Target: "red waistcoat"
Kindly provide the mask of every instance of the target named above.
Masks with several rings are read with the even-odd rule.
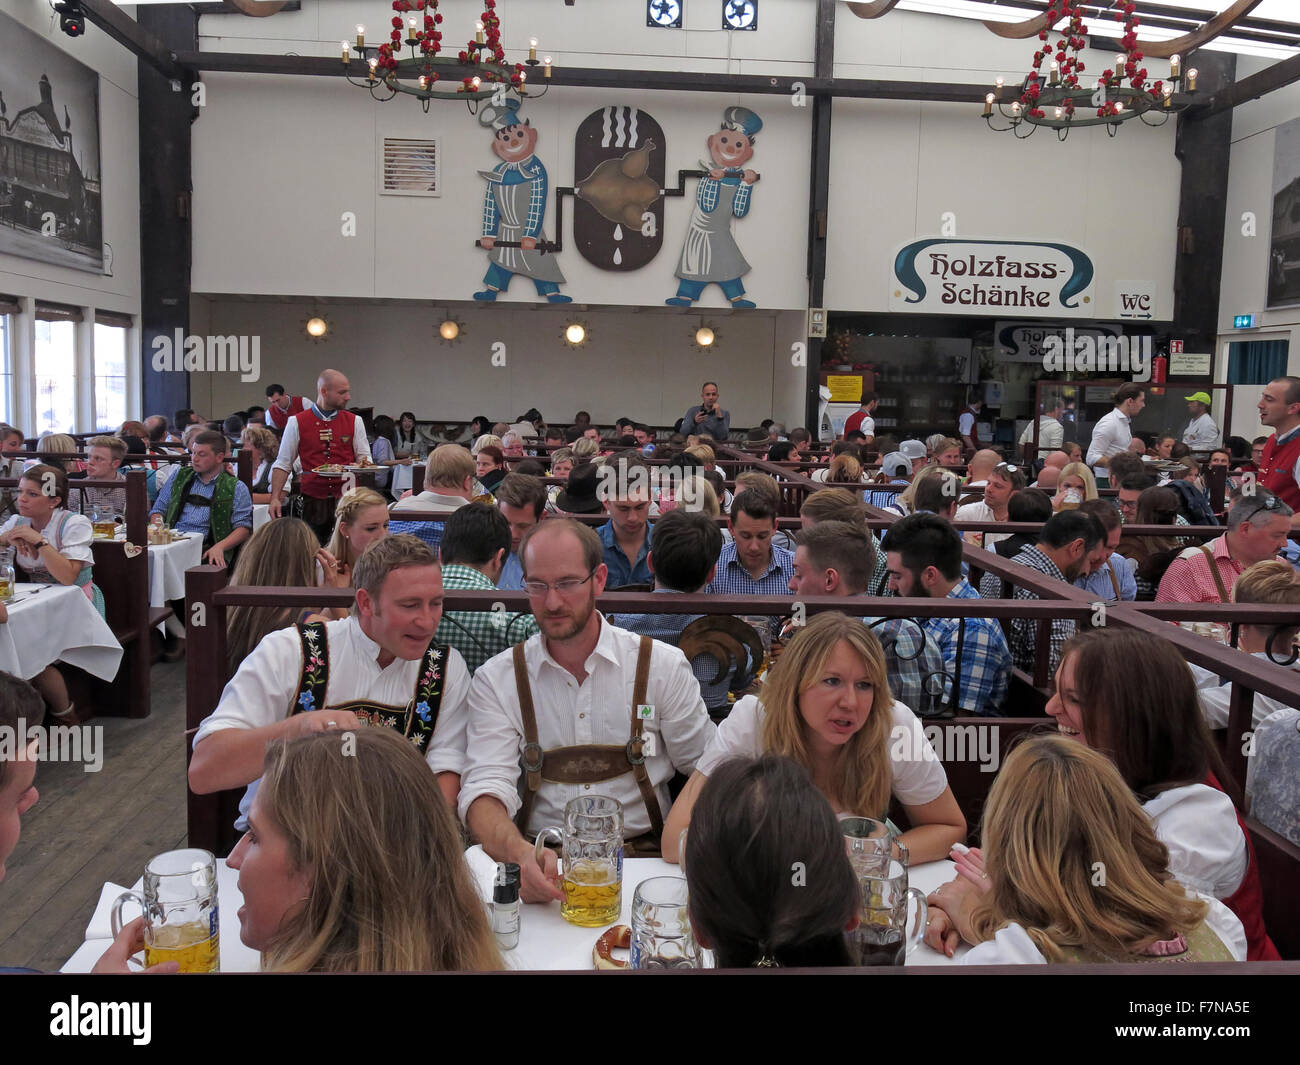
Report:
[[[299,435],[298,457],[303,469],[301,490],[304,495],[314,498],[339,498],[343,493],[344,477],[321,477],[310,472],[317,466],[328,464],[351,465],[356,459],[353,444],[357,416],[347,410],[340,410],[330,421],[321,418],[309,407],[294,416]]]
[[[1247,961],[1272,961],[1281,960],[1281,956],[1267,933],[1263,917],[1263,905],[1262,890],[1253,842],[1243,818],[1237,813],[1237,821],[1246,840],[1248,851],[1248,869],[1238,889],[1229,897],[1221,900],[1241,921],[1247,938]],[[1223,788],[1211,771],[1205,781],[1208,785],[1222,792]]]
[[[276,404],[272,403],[266,408],[265,415],[268,425],[282,432],[285,428],[288,420],[305,409],[303,396],[292,396],[289,407],[287,411],[282,410]]]
[[[1273,433],[1264,445],[1258,481],[1294,510],[1300,511],[1300,487],[1294,477],[1295,464],[1300,457],[1300,432],[1293,435],[1290,440],[1279,448],[1277,444],[1277,434]]]
[[[980,412],[975,410],[972,407],[968,406],[959,413],[959,423],[960,421],[960,414],[971,413],[973,416],[972,427],[969,435],[973,446],[976,451],[981,450],[983,446],[978,434],[978,420],[980,416]],[[960,430],[960,423],[957,428]]]

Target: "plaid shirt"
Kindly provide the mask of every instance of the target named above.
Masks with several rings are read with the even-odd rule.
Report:
[[[1009,645],[1016,667],[1033,675],[1036,659],[1036,645],[1039,622],[1015,618],[1011,623]],[[1035,545],[1024,549],[1009,561],[1026,566],[1065,584],[1069,583],[1055,563]],[[1049,672],[1054,673],[1059,663],[1063,644],[1075,634],[1075,622],[1067,619],[1055,618],[1051,621]],[[1001,579],[989,571],[982,578],[980,592],[982,598],[1001,599]],[[1014,587],[1012,598],[1018,600],[1036,600],[1039,596],[1026,588]]]
[[[947,685],[946,668],[939,648],[923,626],[908,618],[883,619],[864,616],[864,621],[881,642],[885,655],[888,682],[891,695],[919,715],[929,715],[940,709],[942,694]]]
[[[1156,598],[1156,602],[1219,603],[1223,601],[1205,553],[1198,546],[1186,549],[1171,562],[1160,583]],[[1235,582],[1245,569],[1242,563],[1231,557],[1225,534],[1205,544],[1211,552],[1223,586],[1230,596]]]
[[[987,618],[966,618],[962,643],[959,712],[984,715],[997,714],[1006,696],[1012,660],[1005,636],[998,622]],[[955,618],[934,617],[924,622],[928,634],[939,647],[948,672],[955,676],[958,632],[961,621]],[[976,599],[981,597],[964,577],[948,592],[948,599]]]
[[[774,544],[771,547],[771,556],[768,567],[761,577],[754,579],[739,560],[736,543],[732,541],[723,545],[717,564],[717,570],[714,580],[705,588],[706,594],[728,595],[790,595],[789,583],[793,575],[793,553]]]
[[[448,644],[460,652],[472,674],[489,659],[538,632],[538,627],[531,614],[508,614],[496,609],[445,613],[434,636],[437,642]],[[467,565],[452,563],[442,567],[443,586],[447,590],[495,590],[496,586],[482,572]]]

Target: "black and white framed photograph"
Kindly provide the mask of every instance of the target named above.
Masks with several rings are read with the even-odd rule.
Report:
[[[97,73],[15,20],[0,13],[0,252],[97,273],[103,272],[99,90]]]
[[[1300,118],[1275,128],[1272,222],[1271,226],[1267,307],[1273,307],[1300,303]]]

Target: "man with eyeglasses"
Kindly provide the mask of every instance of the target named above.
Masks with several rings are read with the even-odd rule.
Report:
[[[1153,478],[1146,474],[1139,473],[1126,475],[1119,483],[1116,500],[1123,524],[1133,524],[1136,520],[1139,497],[1144,490],[1156,486]]]
[[[984,500],[968,503],[957,508],[954,521],[1006,522],[1008,504],[1013,493],[1024,488],[1026,483],[1024,474],[1017,466],[1000,461],[990,472],[984,488]],[[1010,533],[991,533],[969,532],[963,535],[967,542],[992,549],[993,545],[1009,537]]]
[[[592,529],[570,519],[550,519],[526,531],[520,546],[527,594],[541,632],[480,666],[471,685],[467,769],[460,796],[459,814],[491,858],[520,864],[524,902],[545,902],[561,898],[555,854],[548,851],[540,868],[530,842],[543,827],[563,824],[565,805],[572,799],[599,794],[617,799],[623,806],[625,846],[629,853],[655,853],[670,802],[666,785],[676,772],[691,773],[714,731],[691,666],[679,648],[612,626],[595,608],[608,580],[600,539]]]
[[[1161,581],[1156,598],[1157,602],[1210,603],[1231,602],[1231,588],[1239,575],[1252,564],[1274,558],[1286,544],[1293,514],[1292,508],[1266,488],[1254,483],[1233,493],[1227,519],[1227,532],[1206,544],[1186,548],[1170,565]]]

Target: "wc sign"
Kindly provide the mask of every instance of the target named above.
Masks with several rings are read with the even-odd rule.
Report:
[[[1148,320],[1155,317],[1156,303],[1155,283],[1147,281],[1121,281],[1115,283],[1115,294],[1114,317],[1122,319],[1137,319]]]

